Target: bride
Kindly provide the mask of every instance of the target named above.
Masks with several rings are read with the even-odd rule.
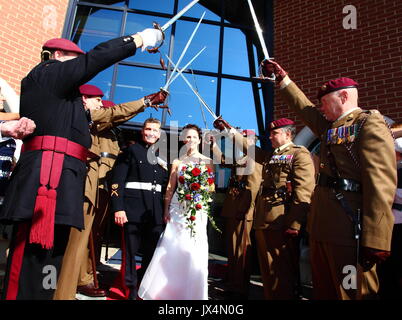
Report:
[[[213,169],[212,160],[199,152],[199,147],[201,140],[201,130],[198,126],[190,124],[183,128],[185,148],[185,154],[173,162],[169,181],[166,192],[164,206],[164,218],[167,225],[160,238],[152,259],[145,273],[139,289],[139,296],[145,300],[208,300],[208,241],[206,228],[209,215],[209,204],[212,200],[211,195],[214,190]]]

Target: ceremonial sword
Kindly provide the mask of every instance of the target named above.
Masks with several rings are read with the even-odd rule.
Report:
[[[160,45],[156,47],[151,49],[146,49],[151,53],[156,53],[163,43],[165,38],[164,31],[167,29],[175,22],[186,12],[197,3],[200,1],[198,0],[193,0],[179,12],[161,27],[157,22],[153,22],[153,26],[155,29],[159,29],[162,33],[162,41]]]
[[[177,78],[196,58],[207,48],[204,46],[187,64],[172,77],[171,77],[161,89],[165,91],[167,91],[167,89]],[[169,57],[168,59],[170,60]],[[172,64],[174,65],[173,62]]]
[[[207,12],[204,12],[195,28],[185,46],[181,54],[177,63],[177,66],[175,66],[171,74],[164,87],[165,91],[173,81],[173,76],[177,69],[177,67],[180,63],[185,54],[193,39],[193,38],[199,27],[201,22],[203,19],[206,13]]]
[[[191,2],[179,12],[165,24],[159,29],[163,32],[168,28],[177,20],[186,12],[194,5],[200,0],[194,0]]]
[[[191,60],[187,63],[183,69],[176,73],[174,77],[162,87],[161,86],[160,91],[163,91],[169,94],[168,87],[183,71],[204,51],[206,47],[203,47]],[[169,114],[170,116],[171,114],[170,109],[168,108],[167,110]]]
[[[214,119],[214,120],[218,119],[218,118],[214,112],[211,109],[200,95],[197,90],[195,90],[191,84],[187,79],[182,73],[186,68],[187,67],[185,67],[178,71],[178,75],[180,75],[189,87],[198,98],[202,104],[212,116]],[[174,67],[177,67],[175,65],[167,55],[166,56],[167,58]]]
[[[258,22],[258,20],[252,3],[251,0],[247,0],[250,8],[251,13],[255,26],[256,31],[261,45],[264,56],[264,57],[266,60],[270,60],[271,59],[268,52],[264,38],[262,32],[262,30]],[[273,77],[268,79],[275,81],[275,75],[273,75]]]

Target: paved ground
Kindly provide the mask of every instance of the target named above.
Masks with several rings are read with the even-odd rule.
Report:
[[[218,255],[209,254],[210,269],[208,281],[209,287],[209,300],[228,300],[224,295],[224,284],[223,280],[225,269],[226,258]],[[119,271],[121,262],[120,253],[118,248],[108,248],[108,260],[105,262],[105,248],[102,248],[101,264],[98,268],[98,278],[100,286],[105,289],[109,289],[117,276]],[[254,274],[251,276],[250,285],[249,300],[263,300],[263,290],[260,274]],[[305,285],[302,288],[302,299],[308,299],[311,295],[311,286]],[[1,291],[5,265],[4,261],[0,261],[0,289]],[[106,300],[106,298],[95,298],[89,297],[79,294],[75,297],[79,300]],[[303,271],[303,262],[301,265],[301,270]],[[304,279],[305,284],[309,279]],[[303,272],[305,274],[309,274],[309,272]]]
[[[225,300],[224,291],[224,283],[222,277],[224,270],[224,265],[226,262],[226,258],[214,254],[210,254],[209,257],[210,264],[215,271],[209,273],[208,283],[209,287],[208,291],[209,293],[209,300]],[[109,257],[108,261],[104,261],[104,250],[103,252],[101,261],[102,265],[98,267],[98,280],[102,288],[109,289],[119,272],[121,260],[120,259],[120,251],[116,248],[109,248],[108,253]],[[261,280],[259,275],[252,275],[250,283],[250,293],[249,300],[263,300],[263,290]],[[106,298],[94,298],[85,296],[81,294],[77,294],[76,298],[79,300],[106,300]]]

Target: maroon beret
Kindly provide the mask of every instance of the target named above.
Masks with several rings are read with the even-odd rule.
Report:
[[[289,119],[285,118],[282,118],[275,120],[270,123],[269,129],[272,130],[280,128],[287,126],[294,125],[295,123],[295,122]]]
[[[242,131],[242,135],[244,136],[248,136],[252,135],[256,136],[256,135],[255,131],[249,129],[245,129]]]
[[[101,89],[93,85],[87,84],[85,84],[81,86],[80,85],[79,90],[82,95],[91,96],[98,96],[103,97],[104,95],[104,94]]]
[[[47,41],[43,44],[42,48],[43,50],[47,49],[56,50],[60,50],[82,54],[84,54],[84,51],[83,51],[73,42],[69,40],[62,38],[55,38]]]
[[[328,81],[325,83],[319,88],[317,96],[318,100],[319,100],[325,95],[332,92],[343,89],[350,88],[357,88],[359,84],[352,79],[345,77],[343,77],[332,80]]]
[[[105,108],[114,107],[112,106],[116,105],[113,101],[107,100],[102,100],[102,107]]]

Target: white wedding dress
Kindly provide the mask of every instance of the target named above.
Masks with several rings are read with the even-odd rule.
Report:
[[[138,292],[139,297],[145,300],[208,300],[208,250],[207,225],[208,217],[206,212],[202,210],[197,211],[196,219],[195,234],[192,238],[190,235],[190,229],[186,226],[185,209],[178,201],[177,193],[175,192],[172,198],[169,209],[170,215],[170,220],[160,238],[151,261],[145,273]]]

